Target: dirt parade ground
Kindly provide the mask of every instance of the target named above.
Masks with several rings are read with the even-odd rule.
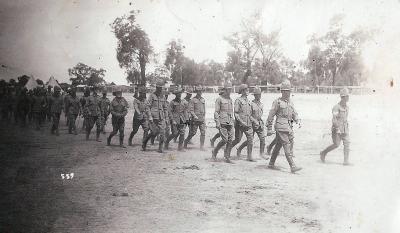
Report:
[[[46,123],[40,131],[35,131],[31,125],[25,128],[1,121],[0,134],[1,177],[0,232],[208,232],[339,232],[381,233],[400,232],[400,158],[398,154],[399,106],[395,94],[389,93],[382,95],[378,93],[370,96],[351,96],[349,101],[350,111],[350,161],[353,166],[343,166],[343,150],[342,146],[327,156],[325,165],[319,161],[319,152],[330,143],[331,107],[340,100],[337,95],[312,95],[294,94],[293,101],[302,120],[302,128],[295,127],[294,161],[304,169],[293,175],[282,152],[277,161],[280,171],[267,169],[268,161],[258,156],[259,141],[256,136],[254,151],[255,163],[247,162],[243,151],[242,160],[234,159],[232,164],[223,163],[223,152],[218,153],[218,162],[211,161],[211,149],[209,140],[216,132],[213,116],[213,106],[217,94],[206,94],[207,114],[206,151],[199,151],[198,133],[193,139],[189,149],[184,152],[176,152],[177,144],[171,143],[171,149],[162,154],[157,153],[157,142],[145,152],[141,151],[141,129],[134,139],[134,146],[123,149],[118,146],[118,137],[113,137],[112,146],[106,146],[106,139],[111,129],[110,119],[106,128],[107,134],[101,136],[102,142],[96,142],[93,132],[90,141],[86,141],[83,132],[76,136],[68,133],[63,116],[60,123],[60,137],[50,135],[50,124]],[[272,102],[278,95],[273,94],[263,94],[265,120]],[[125,145],[132,127],[132,109],[130,109],[125,125]],[[131,106],[133,98],[129,94],[124,93]],[[267,142],[271,142],[274,137],[268,137]],[[83,118],[78,120],[80,129]],[[232,149],[232,155],[236,155],[236,149]]]

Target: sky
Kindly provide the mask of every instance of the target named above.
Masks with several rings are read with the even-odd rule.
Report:
[[[344,28],[346,33],[361,28],[378,30],[377,36],[364,47],[363,59],[371,73],[371,83],[385,83],[393,77],[396,81],[400,70],[400,10],[400,0],[379,1],[375,0],[258,0],[145,0],[34,0],[1,0],[0,5],[0,63],[21,70],[45,81],[52,75],[61,82],[69,81],[68,70],[80,61],[93,67],[107,69],[105,81],[126,84],[125,74],[118,64],[115,50],[117,43],[110,26],[114,19],[125,14],[134,9],[140,11],[137,21],[148,34],[152,45],[161,62],[166,50],[167,43],[172,39],[181,39],[185,47],[185,55],[199,62],[209,59],[224,63],[230,47],[223,38],[238,29],[243,18],[247,17],[258,10],[262,16],[262,28],[266,33],[279,29],[281,48],[284,55],[297,62],[306,58],[309,47],[306,40],[314,33],[321,35],[327,31],[330,18],[337,14],[345,14]]]

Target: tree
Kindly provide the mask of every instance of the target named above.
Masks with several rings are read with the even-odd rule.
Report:
[[[367,31],[360,29],[356,30],[346,36],[342,31],[344,15],[335,15],[330,22],[329,31],[324,35],[320,37],[314,36],[307,42],[312,45],[307,59],[305,63],[306,67],[312,72],[314,73],[316,78],[320,78],[321,76],[325,84],[329,83],[334,86],[338,84],[343,85],[358,85],[362,80],[362,75],[364,67],[361,59],[362,47],[364,43],[370,39],[373,35],[372,31]],[[323,68],[323,71],[318,70]]]
[[[105,82],[104,78],[106,70],[102,69],[103,68],[98,69],[94,68],[82,63],[79,63],[73,67],[68,69],[69,76],[73,86],[82,85],[92,86],[96,86],[105,84]]]
[[[257,46],[257,32],[259,29],[257,22],[261,19],[259,14],[256,14],[248,19],[244,19],[241,24],[240,30],[231,34],[230,36],[224,38],[232,47],[235,51],[229,51],[228,56],[235,56],[235,58],[240,60],[234,60],[236,65],[240,65],[241,68],[245,69],[245,72],[243,76],[242,82],[247,83],[248,77],[252,75],[252,65],[255,58],[259,50],[259,46]]]
[[[23,76],[20,76],[16,79],[18,79],[18,84],[20,87],[24,87],[30,78],[30,77],[26,75],[21,75]]]
[[[44,82],[40,79],[36,79],[37,84],[43,86],[44,84]]]
[[[171,78],[174,83],[181,83],[182,73],[183,64],[185,59],[184,52],[185,51],[183,51],[185,47],[180,40],[176,41],[177,40],[171,40],[168,44],[164,65],[170,70],[171,74]]]
[[[117,58],[120,67],[124,69],[128,75],[127,81],[131,82],[132,80],[130,75],[136,75],[135,71],[140,73],[141,78],[140,83],[145,86],[146,82],[146,66],[149,61],[149,57],[153,50],[152,46],[150,45],[150,41],[147,34],[136,22],[136,15],[139,11],[132,11],[127,15],[116,18],[111,25],[113,32],[118,41],[117,49],[116,50],[117,54]]]

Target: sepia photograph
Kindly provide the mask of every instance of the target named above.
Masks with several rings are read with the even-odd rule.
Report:
[[[400,233],[400,145],[397,137],[400,133],[400,0],[80,0],[0,0],[0,232],[9,233],[255,233]]]

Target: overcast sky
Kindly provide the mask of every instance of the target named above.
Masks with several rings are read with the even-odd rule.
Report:
[[[109,25],[117,17],[127,13],[133,9],[141,10],[138,22],[148,34],[156,53],[164,54],[167,43],[172,39],[181,39],[186,46],[185,54],[199,62],[205,59],[212,59],[224,63],[229,46],[222,38],[238,29],[241,19],[257,11],[261,10],[263,27],[266,32],[277,29],[281,29],[280,40],[284,55],[296,61],[304,60],[308,51],[307,39],[312,33],[326,33],[329,20],[334,14],[345,14],[345,30],[350,31],[356,28],[379,29],[376,38],[367,45],[364,51],[364,58],[367,65],[371,70],[375,81],[385,81],[400,74],[400,0],[377,1],[373,0],[295,0],[291,1],[273,0],[245,0],[241,1],[223,0],[154,0],[150,1],[140,0],[133,1],[95,0],[34,0],[0,0],[0,63],[17,68],[44,80],[53,75],[60,81],[68,81],[67,69],[79,62],[83,62],[94,67],[107,69],[106,81],[126,84],[124,72],[117,64],[115,49],[117,43]]]

